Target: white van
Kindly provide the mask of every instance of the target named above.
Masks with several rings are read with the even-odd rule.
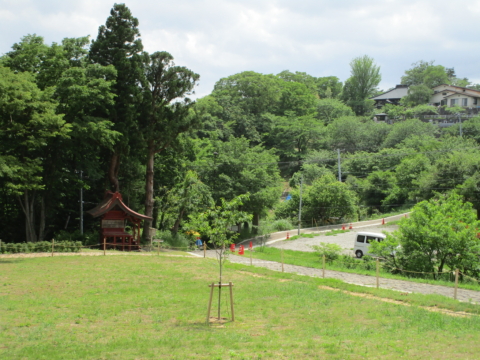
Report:
[[[386,237],[386,235],[378,233],[362,232],[358,232],[355,238],[354,248],[354,252],[357,258],[361,258],[369,253],[370,242],[375,241],[383,241]]]

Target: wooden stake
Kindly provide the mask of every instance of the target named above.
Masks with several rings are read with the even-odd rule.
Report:
[[[282,272],[284,272],[284,262],[283,249],[281,249],[281,256],[282,268]]]
[[[458,282],[459,273],[459,269],[456,269],[455,272],[455,282],[454,295],[454,299],[457,300],[457,296]]]
[[[325,278],[325,255],[323,255],[322,264],[323,274],[323,278]]]
[[[206,241],[204,241],[203,246],[204,254],[204,258],[206,258]]]
[[[209,301],[207,315],[207,320],[206,318],[207,325],[209,322],[210,315],[211,309],[212,300],[213,298],[214,285],[213,281],[211,285],[211,289]]]
[[[104,247],[103,245],[104,251],[104,256],[106,256],[106,237],[104,237]]]
[[[232,282],[229,282],[230,292],[231,311],[232,317],[232,323],[234,320],[234,311],[233,294],[233,286]]]
[[[52,237],[52,251],[51,255],[53,258],[54,254],[54,240]]]
[[[377,257],[376,262],[376,287],[378,290],[379,286],[379,260]]]

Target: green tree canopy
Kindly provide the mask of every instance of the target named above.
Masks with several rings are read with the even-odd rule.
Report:
[[[375,95],[377,87],[381,80],[380,67],[376,65],[373,59],[366,55],[355,58],[350,62],[351,72],[350,78],[346,81],[342,97],[346,104],[352,108],[358,116],[366,114],[373,105],[373,103],[369,98]]]

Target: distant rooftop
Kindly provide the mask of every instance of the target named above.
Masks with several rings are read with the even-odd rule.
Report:
[[[408,94],[408,85],[395,85],[397,86],[393,89],[388,91],[380,95],[371,98],[369,99],[376,100],[398,100],[402,98]]]

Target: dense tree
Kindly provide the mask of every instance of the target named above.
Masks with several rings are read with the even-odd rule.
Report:
[[[41,192],[45,187],[42,176],[46,160],[49,155],[49,147],[56,138],[68,137],[72,127],[66,123],[62,116],[56,113],[57,104],[53,97],[53,89],[42,91],[35,84],[33,75],[26,72],[16,74],[8,68],[0,67],[0,140],[0,161],[2,174],[7,180],[6,185],[11,195],[16,196],[25,216],[26,241],[38,241],[38,233],[44,233],[45,223],[41,222],[37,233],[35,218],[35,209],[37,192]],[[43,205],[42,211],[46,211]]]
[[[463,201],[462,197],[454,193],[447,195],[438,195],[429,201],[423,201],[414,207],[409,218],[404,220],[400,223],[399,230],[388,236],[385,244],[379,243],[372,246],[372,252],[388,258],[394,249],[397,267],[409,271],[434,273],[437,277],[446,270],[459,268],[462,273],[475,276],[479,275],[479,267],[480,241],[477,237],[477,230],[480,226],[479,222],[472,211],[472,205]]]
[[[412,85],[409,87],[407,96],[406,96],[401,99],[401,103],[406,106],[412,107],[423,104],[427,104],[430,100],[431,96],[435,92],[431,88],[424,84],[417,85]]]
[[[343,86],[339,79],[335,76],[331,76],[327,77],[320,77],[316,79],[317,89],[318,96],[322,99],[327,98],[338,98],[342,91]]]
[[[352,109],[339,100],[330,98],[324,98],[326,99],[321,99],[316,102],[317,118],[321,120],[326,124],[330,123],[334,120],[341,117],[348,116],[354,116]]]
[[[383,143],[383,147],[393,147],[408,138],[408,137],[416,135],[433,137],[439,130],[433,125],[429,123],[424,123],[417,119],[412,119],[406,121],[397,123],[393,125],[392,129],[386,137]]]
[[[358,199],[354,191],[351,190],[347,184],[338,181],[332,173],[326,173],[323,176],[315,180],[312,185],[303,187],[302,204],[302,220],[310,224],[312,220],[322,224],[328,222],[333,218],[339,219],[346,218],[351,219],[356,217],[357,211]],[[288,218],[296,222],[298,218],[299,202],[299,189],[296,189],[291,192],[291,199],[278,205],[276,209],[276,214],[277,218]]]
[[[146,86],[143,93],[142,116],[140,122],[147,148],[146,155],[145,213],[148,217],[153,215],[154,195],[154,162],[155,154],[163,151],[175,142],[179,134],[187,131],[197,123],[198,117],[188,115],[192,104],[191,100],[185,96],[190,94],[199,78],[199,75],[184,67],[174,65],[172,55],[166,52],[156,52],[150,56],[149,62],[145,66],[145,72]],[[149,238],[150,221],[145,221],[143,235]]]
[[[352,108],[357,115],[363,115],[367,113],[374,103],[368,98],[375,95],[377,87],[381,80],[380,67],[376,65],[373,59],[366,55],[355,58],[350,62],[351,72],[350,78],[346,81],[342,97],[346,104]]]
[[[138,19],[132,16],[131,11],[123,4],[115,4],[110,13],[105,25],[100,26],[97,37],[91,44],[89,56],[92,62],[105,66],[113,65],[117,72],[116,80],[113,90],[115,97],[115,102],[109,109],[109,119],[114,125],[114,129],[123,135],[122,139],[116,143],[113,154],[111,154],[108,174],[110,182],[114,190],[118,191],[120,187],[118,179],[120,167],[120,159],[122,154],[128,153],[129,144],[136,142],[130,141],[137,132],[137,116],[140,93],[139,84],[144,81],[144,76],[142,64],[144,56],[142,52],[143,48],[138,27]]]
[[[258,226],[260,216],[275,204],[281,193],[281,180],[277,164],[278,158],[271,152],[259,145],[251,147],[246,138],[235,138],[231,137],[228,142],[202,140],[198,142],[197,147],[203,150],[198,155],[198,159],[196,163],[200,177],[212,190],[212,194],[217,204],[221,197],[229,200],[239,195],[249,193],[249,199],[244,202],[241,209],[253,215],[253,225]],[[217,152],[218,156],[214,158],[214,152]]]

